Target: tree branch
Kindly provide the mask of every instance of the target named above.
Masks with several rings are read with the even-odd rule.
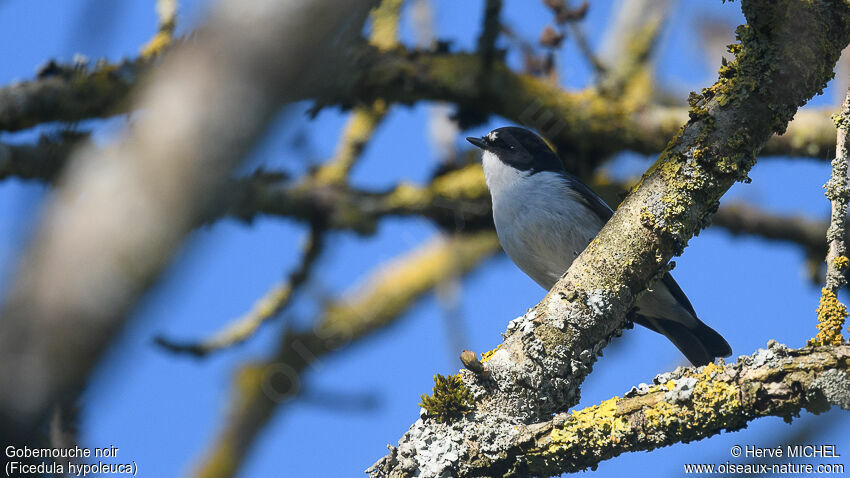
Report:
[[[756,154],[774,132],[782,132],[798,108],[824,87],[840,54],[850,39],[850,6],[842,1],[819,2],[742,0],[742,9],[749,24],[738,29],[740,43],[733,47],[737,59],[722,67],[717,84],[692,97],[691,118],[594,240],[539,304],[509,325],[504,341],[486,362],[492,381],[462,369],[460,377],[473,398],[474,411],[447,424],[431,417],[412,426],[399,442],[398,453],[391,452],[370,469],[371,476],[469,476],[510,469],[500,464],[517,433],[517,426],[546,420],[577,403],[581,382],[590,371],[599,351],[625,324],[625,315],[653,278],[667,271],[666,264],[673,255],[681,253],[693,233],[706,225],[720,198],[735,181],[745,180]],[[487,437],[471,445],[466,437]]]
[[[162,53],[172,42],[177,24],[177,16],[178,4],[177,0],[157,0],[156,7],[156,11],[159,18],[159,25],[156,33],[141,50],[141,58],[152,58]]]
[[[23,179],[34,179],[43,181],[52,182],[66,163],[69,155],[80,142],[88,138],[87,134],[65,133],[56,137],[44,135],[33,145],[22,145],[0,144],[0,180],[12,177]]]
[[[19,131],[39,124],[58,121],[73,122],[85,119],[103,118],[126,112],[128,108],[126,101],[131,88],[137,84],[143,72],[150,64],[146,59],[140,59],[113,64],[98,62],[92,69],[83,64],[60,65],[52,61],[40,70],[35,80],[11,84],[0,89],[0,131]]]
[[[219,219],[222,213],[248,222],[261,215],[290,218],[306,223],[321,221],[331,229],[352,230],[361,234],[372,234],[382,218],[390,216],[423,216],[448,229],[459,228],[469,231],[492,228],[490,197],[479,165],[473,165],[443,174],[433,183],[422,187],[404,184],[385,192],[365,191],[341,185],[330,179],[339,173],[333,169],[349,160],[338,162],[337,158],[350,158],[347,154],[337,156],[315,173],[318,179],[306,185],[292,182],[289,178],[274,173],[260,172],[246,178],[234,180],[227,189],[233,193],[233,201],[209,220]],[[785,241],[801,246],[808,255],[822,256],[827,252],[824,235],[829,223],[804,217],[773,214],[744,203],[722,204],[711,218],[711,225],[722,228],[734,235],[750,235],[769,240]],[[38,179],[49,178],[64,164],[64,153],[71,148],[66,142],[46,139],[35,146],[0,146],[0,178],[7,176]],[[594,177],[590,184],[609,204],[616,205],[624,193],[633,186],[629,183],[614,183],[604,178]],[[363,140],[348,127],[343,136],[338,152],[358,149]]]
[[[729,365],[681,368],[656,376],[650,385],[641,384],[625,394],[584,409],[555,415],[551,420],[519,427],[504,455],[492,461],[488,468],[476,470],[482,476],[553,476],[580,471],[627,452],[647,451],[682,442],[690,442],[710,437],[724,431],[729,432],[745,428],[748,422],[760,417],[779,416],[789,421],[805,409],[815,413],[825,412],[834,404],[850,411],[847,391],[850,387],[850,345],[814,348],[790,349],[771,340],[768,350],[762,349]],[[414,427],[425,427],[421,420]],[[476,438],[469,438],[475,446]]]
[[[839,301],[837,296],[839,289],[847,283],[845,274],[850,265],[845,246],[848,202],[850,198],[850,189],[848,185],[848,143],[850,139],[850,90],[848,90],[840,112],[834,117],[837,128],[837,148],[836,157],[831,161],[832,171],[831,179],[824,185],[825,194],[830,201],[831,209],[830,223],[826,236],[828,243],[828,252],[826,256],[826,279],[818,309],[818,335],[810,342],[815,345],[843,344],[842,329],[848,313],[845,305]]]
[[[485,66],[478,54],[409,51],[399,48],[382,53],[372,47],[363,47],[355,71],[337,76],[338,84],[331,95],[309,90],[297,99],[316,99],[317,107],[333,105],[367,105],[378,99],[406,104],[422,100],[449,101],[481,114],[496,114],[514,122],[541,130],[565,153],[577,154],[589,162],[583,171],[592,171],[592,163],[623,149],[645,154],[657,154],[689,116],[686,108],[652,105],[633,110],[632,106],[645,103],[627,98],[612,100],[592,91],[568,92],[544,80],[509,70],[502,61],[492,60],[488,73],[481,82],[469,80],[479,77]],[[148,63],[142,59],[114,66],[102,64],[93,70],[55,65],[37,79],[0,88],[0,130],[14,131],[51,121],[77,121],[90,118],[101,118],[129,111],[126,97]],[[775,136],[766,144],[763,154],[825,158],[831,157],[835,147],[833,125],[826,111],[800,111],[783,136]]]

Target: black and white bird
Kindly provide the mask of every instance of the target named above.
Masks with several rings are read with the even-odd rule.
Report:
[[[517,266],[544,289],[549,290],[613,215],[613,210],[595,193],[575,176],[566,171],[560,159],[539,136],[528,130],[517,127],[502,127],[494,130],[482,138],[468,137],[468,141],[483,150],[483,168],[492,199],[493,216],[498,237],[506,253]],[[648,293],[641,296],[636,305],[638,310],[633,318],[636,323],[664,335],[695,365],[704,365],[719,357],[731,356],[731,348],[722,336],[698,319],[692,304],[668,272]]]

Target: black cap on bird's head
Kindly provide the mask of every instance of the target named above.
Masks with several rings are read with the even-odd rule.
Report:
[[[471,143],[487,152],[493,153],[503,163],[519,170],[535,172],[544,171],[563,171],[564,167],[560,159],[540,136],[529,130],[519,127],[501,127],[480,138],[471,137],[465,138]]]

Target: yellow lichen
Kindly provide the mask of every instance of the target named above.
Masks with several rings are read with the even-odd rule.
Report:
[[[481,362],[484,363],[491,359],[494,354],[501,348],[502,344],[501,342],[497,347],[489,351],[482,353],[481,358]]]
[[[839,345],[843,343],[842,328],[848,313],[846,306],[838,300],[836,293],[824,287],[821,297],[818,309],[817,310],[818,322],[817,326],[818,332],[815,338],[809,340],[808,344],[813,346],[834,345]],[[835,260],[843,259],[846,267],[847,257],[841,256]]]
[[[148,59],[160,55],[172,42],[176,28],[177,12],[177,0],[157,0],[156,7],[157,13],[159,20],[159,27],[157,32],[141,49],[140,54],[142,58]]]
[[[645,206],[641,208],[640,216],[639,218],[643,226],[651,229],[656,226],[656,220],[653,214]]]
[[[618,415],[618,407],[619,397],[614,397],[597,405],[577,411],[573,410],[563,426],[554,428],[550,435],[551,442],[546,453],[555,453],[560,449],[581,444],[587,449],[598,449],[608,444],[620,442],[626,434],[630,432],[631,426],[628,420]]]
[[[386,197],[387,205],[391,207],[411,207],[423,204],[429,200],[430,196],[429,191],[406,182],[402,182],[397,186],[393,192]]]
[[[836,269],[841,270],[843,270],[850,266],[850,258],[849,260],[847,256],[842,255],[835,258],[833,263]]]
[[[402,4],[402,0],[384,0],[371,12],[372,24],[371,31],[369,40],[372,45],[382,51],[388,50],[396,46],[398,42],[399,16]]]
[[[162,53],[171,42],[173,37],[171,32],[160,31],[155,34],[142,48],[139,55],[144,58],[151,58],[157,56]]]
[[[325,185],[340,184],[345,182],[350,171],[377,127],[386,114],[388,109],[386,101],[379,99],[367,107],[358,107],[354,109],[347,122],[333,158],[316,172],[314,176],[316,183]]]
[[[661,401],[652,407],[647,408],[644,412],[644,416],[648,423],[648,428],[653,429],[661,430],[677,424],[685,417],[681,409],[665,401]]]

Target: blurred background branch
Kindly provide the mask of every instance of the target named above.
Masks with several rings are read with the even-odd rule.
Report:
[[[343,47],[358,34],[370,2],[347,3],[328,1],[257,5],[251,8],[223,2],[203,34],[205,40],[187,45],[160,65],[136,101],[146,113],[118,143],[102,150],[90,145],[77,149],[26,255],[4,308],[0,331],[0,382],[11,385],[0,389],[0,414],[4,441],[28,442],[35,434],[54,402],[78,395],[100,356],[119,330],[136,300],[157,276],[183,237],[212,204],[211,200],[286,97],[333,74],[332,66],[345,59]],[[115,73],[100,67],[93,74],[72,72],[93,79],[105,74],[113,79]],[[12,125],[26,125],[33,117],[22,113]],[[320,65],[310,61],[311,54],[326,60]],[[276,57],[275,67],[269,67],[269,57]]]
[[[500,249],[494,232],[487,231],[468,235],[458,235],[429,242],[385,264],[344,296],[326,304],[311,330],[299,332],[287,328],[280,339],[277,350],[266,359],[243,367],[234,379],[230,408],[226,420],[211,447],[197,467],[195,476],[207,478],[234,476],[251,446],[274,412],[299,394],[303,371],[326,355],[352,345],[401,318],[412,305],[448,277],[469,272]]]

